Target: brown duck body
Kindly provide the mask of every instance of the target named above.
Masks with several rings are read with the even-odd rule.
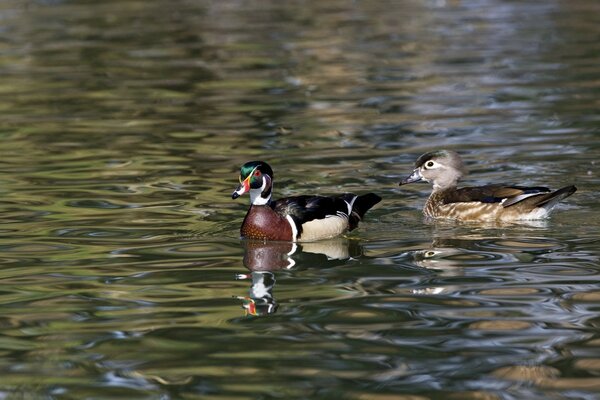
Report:
[[[240,232],[242,237],[253,239],[267,240],[286,241],[293,241],[293,232],[289,221],[275,211],[268,205],[251,205],[243,221]]]
[[[423,209],[425,216],[432,218],[442,218],[466,221],[485,221],[508,222],[539,219],[547,217],[552,207],[561,200],[569,196],[577,190],[574,186],[568,186],[552,192],[548,189],[539,187],[532,189],[492,185],[481,187],[466,187],[461,189],[453,188],[436,191],[431,194]],[[537,193],[526,193],[533,190]]]

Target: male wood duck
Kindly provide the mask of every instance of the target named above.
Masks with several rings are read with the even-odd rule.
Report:
[[[367,211],[380,201],[380,197],[372,193],[359,196],[349,193],[332,197],[306,195],[283,198],[275,201],[271,200],[273,183],[273,172],[270,166],[265,161],[252,161],[244,164],[241,168],[239,180],[240,184],[232,195],[233,200],[249,191],[251,205],[241,226],[241,237],[252,239],[290,241],[309,241],[329,238],[354,229]]]
[[[456,188],[458,181],[467,174],[467,169],[458,153],[448,150],[440,150],[426,153],[419,157],[415,163],[415,168],[411,175],[401,181],[399,185],[403,185],[423,180],[433,184],[433,191],[423,209],[425,216],[431,218],[442,218],[466,221],[490,221],[507,222],[538,219],[546,218],[552,209],[558,202],[571,195],[576,191],[576,187],[572,185],[553,191],[545,187],[535,187],[492,185],[473,187]]]

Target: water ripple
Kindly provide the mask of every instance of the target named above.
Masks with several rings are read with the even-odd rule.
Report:
[[[591,1],[547,2],[393,2],[324,2],[138,1],[100,2],[76,1],[0,2],[0,106],[3,118],[0,154],[0,365],[2,398],[110,398],[463,399],[596,399],[600,350],[598,307],[598,138],[598,5]],[[557,187],[575,183],[579,190],[546,221],[498,226],[423,221],[421,211],[430,186],[397,187],[420,154],[440,147],[460,151],[470,170],[464,185],[500,183]],[[384,200],[367,214],[358,229],[339,239],[314,243],[255,243],[239,240],[239,227],[248,208],[248,198],[231,200],[240,165],[252,159],[267,159],[275,170],[274,196],[374,191]]]

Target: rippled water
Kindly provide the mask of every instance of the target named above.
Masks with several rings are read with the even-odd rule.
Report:
[[[125,399],[594,399],[600,394],[600,248],[598,190],[600,75],[600,5],[592,1],[302,1],[7,1],[0,3],[0,211],[0,398]],[[558,186],[574,183],[580,189],[547,221],[511,227],[424,222],[420,210],[429,192],[428,185],[396,186],[422,152],[442,148],[460,150],[471,171],[467,184],[498,182]],[[249,199],[230,200],[240,164],[261,157],[275,168],[275,197],[301,193],[378,192],[384,199],[355,231],[340,239],[303,244],[243,242],[237,236]]]

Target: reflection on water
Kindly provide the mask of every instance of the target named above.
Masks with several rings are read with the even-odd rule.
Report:
[[[600,355],[599,312],[598,157],[599,3],[585,0],[555,1],[273,1],[10,1],[0,2],[0,307],[0,398],[247,399],[596,399]],[[420,211],[427,195],[420,186],[398,190],[397,183],[419,154],[441,147],[460,151],[471,172],[465,185],[499,183],[558,187],[573,183],[580,189],[545,222],[537,225],[490,226],[425,222]],[[384,199],[348,237],[317,243],[249,243],[237,238],[245,210],[229,198],[238,166],[250,159],[266,159],[277,172],[277,194],[375,192]]]
[[[245,252],[244,253],[243,263],[246,268],[251,271],[250,275],[244,274],[238,274],[237,279],[251,279],[251,286],[248,297],[237,297],[243,301],[243,306],[247,313],[251,315],[264,315],[276,312],[278,305],[273,294],[273,288],[276,282],[273,271],[292,268],[295,263],[291,257],[297,248],[297,244],[290,242],[268,242],[245,240],[243,243]]]
[[[242,244],[244,248],[243,264],[252,273],[248,274],[236,274],[237,279],[248,279],[252,281],[248,296],[237,296],[247,314],[256,316],[270,314],[277,311],[278,305],[272,292],[276,282],[274,271],[288,270],[298,266],[295,257],[299,259],[301,264],[309,266],[320,265],[329,260],[347,260],[361,255],[361,248],[356,242],[343,238],[334,238],[315,242],[294,243],[290,242],[269,242],[254,240],[243,240]]]
[[[277,312],[278,304],[273,295],[273,288],[275,284],[275,276],[272,272],[266,271],[253,271],[250,275],[244,274],[238,274],[237,279],[251,279],[251,287],[249,291],[249,296],[244,297],[240,296],[236,298],[242,301],[242,306],[247,314],[255,316],[271,314]]]

